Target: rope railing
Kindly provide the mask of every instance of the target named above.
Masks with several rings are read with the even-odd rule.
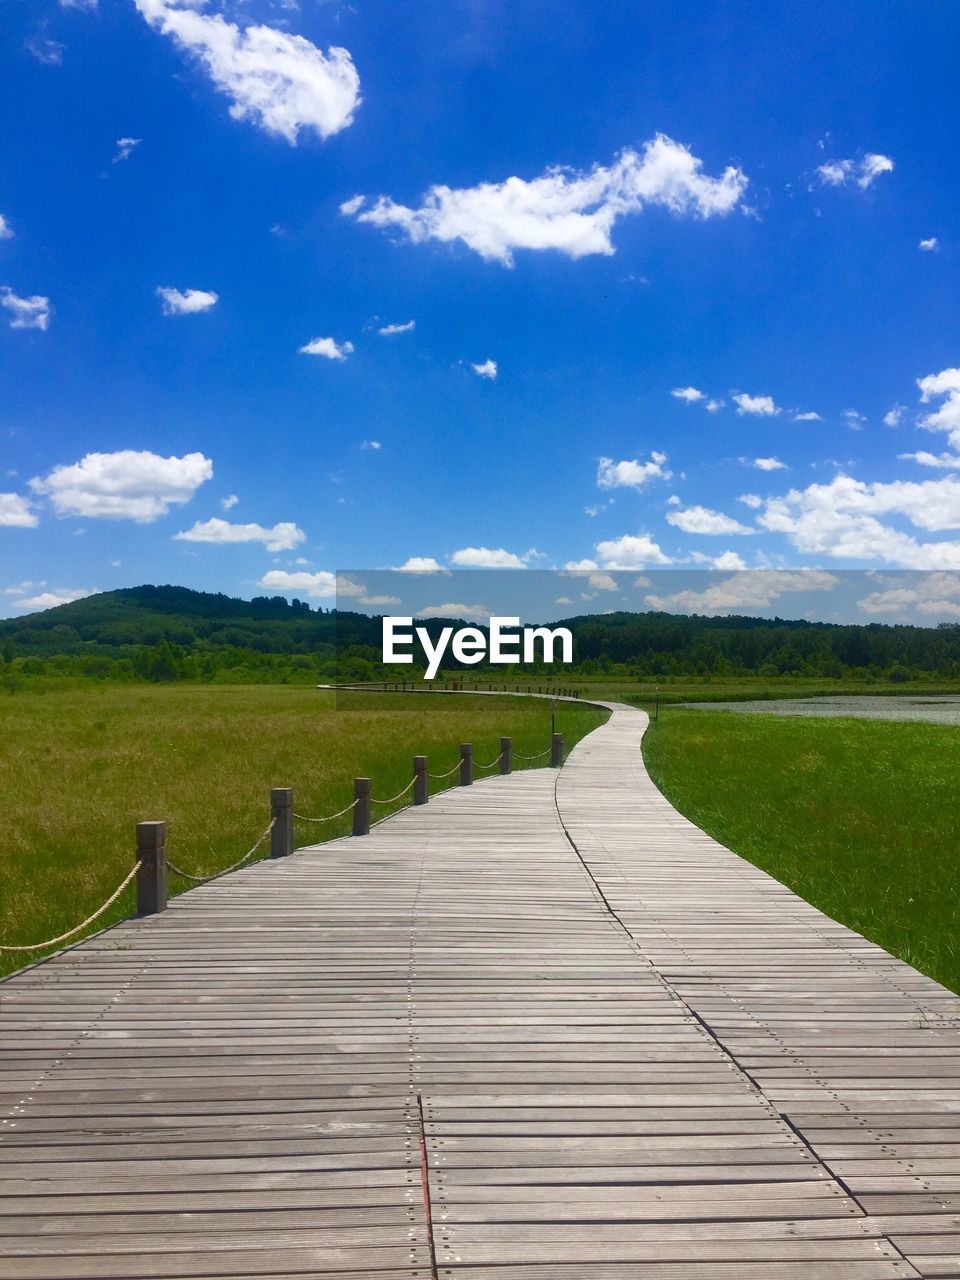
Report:
[[[370,804],[387,805],[394,803],[405,795],[408,791],[412,789],[416,781],[416,777],[414,777],[396,795],[388,799],[379,799],[370,795]]]
[[[549,749],[530,757],[512,751],[512,738],[500,737],[501,753],[488,763],[475,764],[472,743],[460,744],[460,758],[448,771],[430,774],[426,755],[413,756],[413,777],[398,793],[386,799],[372,796],[370,778],[354,778],[354,801],[335,813],[316,817],[295,812],[293,787],[274,787],[270,791],[271,821],[250,849],[230,865],[204,876],[188,872],[166,856],[166,821],[144,821],[136,824],[137,845],[134,865],[111,896],[94,912],[74,928],[45,941],[32,944],[0,945],[0,953],[24,953],[40,951],[74,939],[103,916],[136,877],[137,896],[136,907],[138,917],[155,915],[165,910],[168,902],[168,872],[194,885],[201,885],[231,873],[248,863],[270,837],[270,859],[282,858],[295,852],[294,821],[329,823],[353,813],[352,836],[363,836],[396,814],[391,812],[372,823],[371,806],[392,806],[412,791],[411,805],[422,805],[429,801],[430,780],[444,781],[459,771],[459,786],[472,785],[475,769],[484,772],[499,767],[501,775],[512,772],[514,756],[523,761],[538,761],[549,755],[551,766],[559,767],[563,761],[563,735],[554,732]]]
[[[320,817],[313,817],[294,812],[293,817],[298,820],[313,823],[324,823],[333,821],[344,816],[354,810],[359,803],[358,799],[354,799],[348,806],[334,814]]]
[[[51,939],[39,943],[28,945],[0,945],[0,952],[20,953],[40,950],[66,941],[76,936],[102,916],[117,900],[135,877],[143,864],[138,860],[118,887],[100,907],[80,924],[74,928]]]
[[[261,847],[276,825],[278,819],[274,817],[268,826],[249,851],[239,859],[227,867],[205,876],[197,876],[183,870],[167,858],[167,867],[176,874],[198,885],[227,874],[237,869],[249,860]]]

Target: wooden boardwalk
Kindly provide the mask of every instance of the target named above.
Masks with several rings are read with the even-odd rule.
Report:
[[[175,1277],[373,1277],[377,1280],[869,1280],[960,1275],[960,1000],[827,918],[680,818],[647,779],[639,752],[644,713],[617,707],[608,723],[579,744],[562,770],[527,771],[448,792],[377,827],[368,838],[342,840],[257,865],[175,899],[165,914],[123,924],[0,985],[0,1272],[6,1280]]]

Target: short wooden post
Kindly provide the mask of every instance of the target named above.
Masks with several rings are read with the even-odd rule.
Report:
[[[428,763],[426,755],[415,755],[413,759],[414,784],[413,789],[413,805],[427,804],[429,797]]]
[[[510,736],[505,736],[500,739],[501,750],[499,771],[501,775],[506,775],[511,773],[512,767],[512,740]]]
[[[271,858],[283,857],[292,853],[294,846],[293,814],[294,794],[293,787],[271,788],[271,816],[273,823],[271,834]]]
[[[137,860],[140,864],[137,874],[137,914],[143,916],[155,914],[167,908],[166,821],[145,821],[136,824]]]
[[[460,745],[460,759],[459,782],[461,786],[471,785],[473,780],[473,749],[472,744],[464,743]]]
[[[562,733],[556,732],[552,734],[551,743],[551,767],[557,768],[562,767],[564,751],[564,742]]]
[[[357,777],[354,782],[355,806],[353,810],[353,822],[352,835],[357,836],[369,835],[371,818],[371,779],[362,777]]]

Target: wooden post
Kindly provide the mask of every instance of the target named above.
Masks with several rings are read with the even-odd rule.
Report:
[[[352,835],[357,836],[369,835],[371,815],[371,782],[369,778],[357,777],[354,782],[355,806],[353,810],[353,824]]]
[[[512,739],[508,735],[500,739],[501,752],[499,773],[503,775],[511,774],[512,766]]]
[[[167,897],[166,823],[162,821],[145,821],[136,824],[137,859],[141,864],[137,873],[137,913],[141,916],[156,914],[166,909]]]
[[[551,740],[551,767],[558,768],[563,765],[564,742],[562,733],[553,733]]]
[[[413,759],[414,782],[413,791],[413,805],[427,804],[429,797],[428,763],[426,755],[415,755]]]
[[[271,816],[274,824],[271,833],[271,858],[283,857],[292,853],[294,848],[293,812],[294,795],[293,787],[271,788]]]
[[[459,782],[461,786],[471,785],[473,780],[473,749],[472,744],[466,743],[460,745],[460,761]]]

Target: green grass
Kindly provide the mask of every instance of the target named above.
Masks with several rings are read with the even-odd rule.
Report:
[[[394,796],[411,777],[413,754],[427,753],[431,772],[442,772],[458,761],[460,741],[473,741],[475,761],[484,764],[498,755],[500,734],[512,735],[516,752],[532,755],[550,745],[550,705],[536,699],[355,694],[335,705],[333,694],[296,686],[108,685],[21,693],[0,699],[0,802],[4,818],[0,852],[0,943],[33,943],[71,928],[107,899],[134,862],[134,823],[148,818],[168,821],[168,856],[186,870],[204,875],[226,866],[246,852],[269,821],[269,787],[293,785],[298,813],[327,815],[351,803],[354,776],[371,776],[374,796]],[[604,719],[597,709],[559,704],[556,721],[568,747]],[[296,823],[298,845],[348,833],[349,816],[327,827]],[[133,887],[94,928],[122,918],[133,910]],[[41,953],[0,953],[0,974],[40,957]],[[172,875],[171,892],[188,886]],[[374,808],[375,819],[389,810]]]
[[[644,756],[652,778],[675,806],[696,824],[828,914],[960,993],[960,732],[950,726],[839,719],[795,719],[717,711],[670,710],[644,737]]]

